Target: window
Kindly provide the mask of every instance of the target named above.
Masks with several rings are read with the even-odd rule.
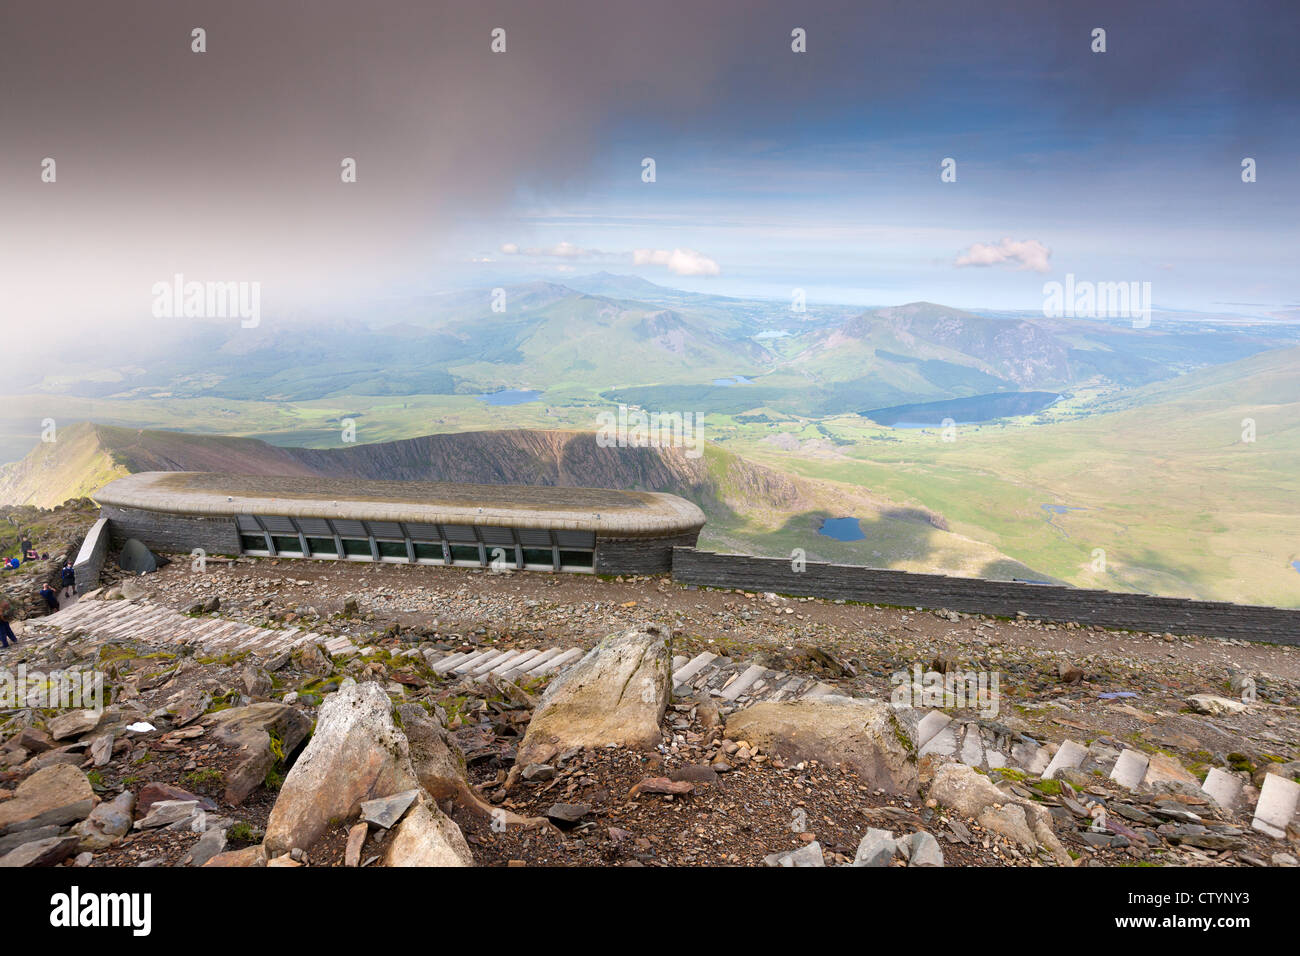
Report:
[[[451,549],[453,561],[458,562],[464,561],[476,564],[481,564],[478,546],[458,545],[452,545]]]
[[[344,555],[352,557],[364,557],[368,558],[372,557],[369,543],[367,540],[347,539],[343,539]]]
[[[408,558],[405,542],[401,541],[379,541],[377,544],[381,558],[394,558],[404,560]]]
[[[298,537],[278,536],[273,536],[272,539],[278,552],[283,553],[301,554],[301,545]]]
[[[265,537],[261,535],[240,535],[242,549],[246,551],[267,552],[267,547]]]
[[[523,553],[525,565],[543,566],[547,568],[553,568],[553,552],[549,549],[525,549]]]
[[[314,556],[337,556],[335,544],[333,538],[323,538],[313,537],[307,539],[309,549]]]
[[[442,562],[444,558],[442,547],[440,543],[424,543],[418,542],[414,544],[416,556],[418,560],[432,560]]]
[[[594,567],[594,551],[577,551],[561,550],[560,555],[561,568],[579,568],[588,569]]]

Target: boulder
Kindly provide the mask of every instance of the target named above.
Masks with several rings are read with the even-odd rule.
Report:
[[[852,867],[887,867],[892,860],[898,848],[891,832],[874,828],[869,828],[859,844]]]
[[[265,842],[269,854],[276,857],[295,848],[309,849],[333,822],[345,821],[358,813],[362,802],[418,787],[406,737],[394,726],[391,701],[378,683],[359,684],[346,677],[335,694],[329,695],[321,705],[316,731],[286,778],[267,822]]]
[[[764,857],[764,865],[771,867],[825,867],[821,844],[815,841],[797,849],[771,854]]]
[[[203,863],[203,867],[263,867],[267,865],[266,850],[259,844],[238,850],[228,851],[216,854]]]
[[[111,801],[103,802],[93,810],[87,818],[76,825],[71,832],[80,838],[79,849],[97,852],[105,849],[117,842],[131,830],[135,796],[129,791],[124,791]]]
[[[602,747],[610,743],[626,747],[649,749],[661,743],[660,723],[671,696],[671,656],[668,633],[653,625],[607,637],[548,687],[531,719],[518,752],[515,772],[533,763],[548,762],[555,754],[576,747]]]
[[[64,764],[59,764],[36,771],[19,785],[13,798],[0,804],[0,835],[50,825],[61,825],[84,820],[91,812],[94,805],[94,794],[86,775],[78,768]]]
[[[239,763],[225,774],[224,802],[237,807],[262,783],[276,762],[288,757],[305,738],[310,730],[310,721],[299,709],[281,702],[267,701],[217,712],[210,719],[214,737],[219,742],[238,750]]]
[[[1217,717],[1233,715],[1242,713],[1247,709],[1247,705],[1241,701],[1210,694],[1197,694],[1187,698],[1186,703],[1195,712]]]
[[[907,854],[909,867],[940,867],[944,866],[943,854],[938,842],[933,835],[924,831],[916,831],[910,837],[910,843]],[[904,844],[900,839],[900,847]]]
[[[180,865],[193,867],[204,866],[212,859],[222,853],[226,844],[226,830],[218,828],[214,828],[205,831],[185,855],[182,859]]]
[[[197,803],[199,808],[206,811],[213,811],[217,809],[216,804],[208,798],[195,794],[173,785],[155,781],[147,784],[137,793],[135,810],[137,818],[146,816],[154,803],[165,801],[192,801]]]
[[[151,573],[157,570],[158,566],[157,558],[153,554],[139,539],[131,538],[124,543],[118,558],[118,566],[123,570],[133,574]]]
[[[103,710],[73,710],[50,719],[47,723],[47,728],[51,737],[57,741],[79,736],[88,733],[97,729],[105,718],[107,711]]]
[[[409,810],[393,832],[383,858],[384,865],[398,867],[415,867],[474,866],[473,856],[458,826],[449,818],[427,797],[423,797]]]
[[[895,794],[914,794],[918,788],[916,753],[910,737],[890,705],[881,701],[833,696],[760,703],[735,712],[727,719],[725,732],[729,739],[747,741],[790,761],[816,760],[832,766],[848,765],[870,786]]]
[[[0,858],[0,867],[54,866],[60,863],[76,852],[78,841],[76,837],[66,835],[25,843]]]
[[[483,800],[469,784],[465,769],[465,759],[459,747],[440,721],[417,703],[406,703],[397,707],[397,714],[408,743],[413,769],[421,787],[437,802],[452,800],[462,807],[484,817],[489,817],[497,824],[535,828],[546,824],[545,817],[525,818],[503,808],[495,807]]]
[[[1061,865],[1070,865],[1071,861],[1052,829],[1050,813],[1040,805],[1004,792],[985,776],[964,764],[948,762],[941,765],[936,771],[929,792],[929,797],[967,817],[978,820],[981,825],[1034,849],[1041,844]],[[1022,812],[1004,811],[1010,805],[1016,806]]]

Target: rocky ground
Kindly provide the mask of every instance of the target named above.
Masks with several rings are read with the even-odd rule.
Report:
[[[129,865],[400,865],[430,861],[496,865],[830,865],[853,862],[896,865],[1294,865],[1300,832],[1275,840],[1251,829],[1250,811],[1266,773],[1300,774],[1300,651],[1292,648],[689,588],[659,577],[608,580],[587,576],[280,560],[210,561],[201,572],[178,556],[164,569],[94,596],[146,600],[202,615],[350,637],[361,651],[332,658],[312,644],[275,657],[206,657],[191,647],[133,642],[130,635],[37,638],[10,651],[6,666],[96,668],[106,673],[113,705],[95,720],[32,707],[3,711],[0,864]],[[1001,696],[996,714],[958,714],[996,734],[1052,747],[1069,738],[1088,746],[1087,760],[1047,781],[1015,767],[975,770],[938,755],[918,756],[913,725],[886,708],[896,673],[914,667],[996,672]],[[824,680],[839,696],[771,713],[732,711],[715,699],[671,698],[661,670],[705,650]],[[601,648],[553,684],[440,677],[424,654],[491,646]],[[1144,750],[1165,768],[1155,789],[1128,790],[1107,779],[1104,767],[1127,748]],[[1219,809],[1198,783],[1215,766],[1238,776],[1244,788],[1242,809]],[[307,798],[313,780],[331,768],[361,781],[329,807]],[[1226,713],[1188,699],[1200,694],[1236,699],[1244,680],[1254,681],[1255,701]],[[617,688],[609,698],[584,699],[575,686]],[[857,735],[846,739],[833,707],[845,708]],[[627,687],[653,687],[647,701],[625,700]],[[344,720],[335,699],[366,717]],[[406,804],[357,808],[365,799]]]

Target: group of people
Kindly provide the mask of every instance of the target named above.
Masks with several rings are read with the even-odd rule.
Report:
[[[71,560],[67,560],[60,570],[61,591],[56,591],[48,581],[42,584],[39,594],[51,614],[59,611],[61,597],[76,596],[76,575]],[[18,641],[11,624],[17,612],[12,602],[0,595],[0,648],[8,648],[9,644]],[[37,553],[29,537],[25,533],[21,539],[22,561],[39,560],[42,556]],[[5,567],[18,568],[22,563],[16,558],[4,559]]]

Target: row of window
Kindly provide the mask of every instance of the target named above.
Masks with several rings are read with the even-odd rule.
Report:
[[[413,556],[417,563],[486,567],[495,566],[541,570],[591,571],[594,566],[594,551],[552,548],[529,548],[518,545],[470,544],[463,543],[374,540],[366,539],[340,538],[342,555],[334,538],[274,535],[241,533],[242,552],[249,555],[360,560],[397,562],[408,563]]]

